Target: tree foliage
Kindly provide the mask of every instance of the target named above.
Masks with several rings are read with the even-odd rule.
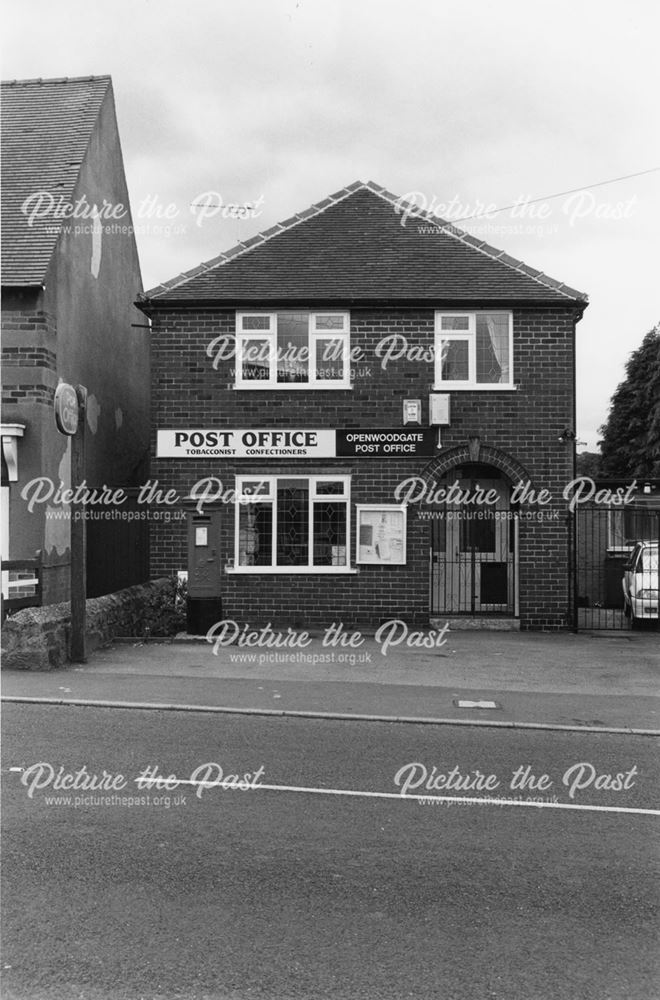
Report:
[[[585,451],[577,454],[576,459],[576,474],[579,476],[587,476],[595,480],[600,477],[600,473],[602,457],[600,452],[593,452]]]
[[[660,324],[646,334],[639,348],[632,353],[626,365],[626,378],[619,385],[612,397],[607,421],[599,430],[603,437],[599,443],[602,455],[601,475],[616,478],[646,477],[651,478],[660,477]]]

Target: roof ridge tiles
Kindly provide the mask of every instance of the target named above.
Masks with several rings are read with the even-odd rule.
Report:
[[[386,193],[386,189],[383,186],[379,185],[375,182],[370,180],[366,182],[364,186],[370,188],[374,193],[381,194]]]
[[[74,77],[36,78],[1,80],[2,86],[8,86],[17,87],[37,84],[42,85],[66,83],[72,83],[98,81],[111,81],[111,77],[108,73],[107,74],[94,75]]]

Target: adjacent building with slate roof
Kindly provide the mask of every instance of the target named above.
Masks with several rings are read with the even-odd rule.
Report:
[[[572,583],[573,523],[563,491],[574,476],[575,333],[587,296],[444,222],[416,210],[376,184],[358,182],[305,211],[140,297],[138,305],[152,321],[152,472],[161,487],[186,498],[188,525],[152,530],[152,573],[188,570],[192,630],[204,631],[222,619],[254,626],[377,628],[395,619],[409,627],[476,622],[507,628],[569,628],[576,601]]]
[[[142,289],[110,76],[69,79],[11,81],[2,84],[2,157],[3,491],[2,560],[39,560],[42,574],[42,603],[51,603],[68,597],[70,553],[70,523],[53,497],[46,501],[47,484],[29,511],[24,492],[36,477],[70,486],[70,442],[55,429],[53,395],[59,382],[84,385],[88,389],[86,482],[90,485],[139,485],[148,469],[149,350],[147,330],[132,326],[145,320],[132,304]],[[146,577],[147,561],[135,562],[136,542],[118,522],[89,528],[88,550],[92,596]]]

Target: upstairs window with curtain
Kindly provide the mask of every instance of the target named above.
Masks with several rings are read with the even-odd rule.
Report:
[[[437,312],[435,332],[435,389],[490,389],[513,388],[513,339],[512,316],[511,312]]]

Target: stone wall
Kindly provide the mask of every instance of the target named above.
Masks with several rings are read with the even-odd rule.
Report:
[[[69,662],[70,624],[70,607],[68,602],[41,607],[24,609],[5,620],[2,631],[2,668],[7,669],[48,670],[62,666]],[[164,600],[172,585],[169,579],[160,579],[87,601],[87,651],[91,652],[118,636],[138,636],[143,634],[149,611],[160,596]]]

